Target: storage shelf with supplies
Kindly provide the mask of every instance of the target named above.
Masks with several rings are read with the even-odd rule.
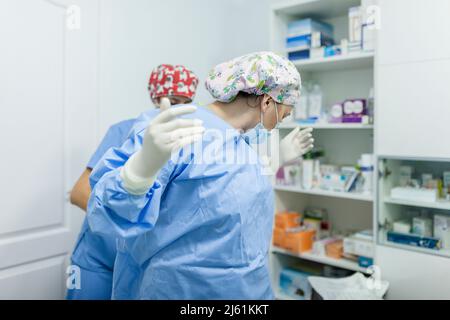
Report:
[[[366,181],[361,170],[353,185],[340,187],[337,177],[354,179],[351,168],[358,172],[360,161],[374,154],[374,142],[375,130],[373,112],[376,108],[375,91],[375,61],[377,52],[362,42],[358,50],[357,40],[351,38],[349,13],[352,8],[365,5],[361,0],[292,0],[271,6],[271,50],[290,58],[300,73],[303,81],[303,100],[294,107],[292,118],[286,120],[279,128],[279,138],[283,139],[295,128],[312,128],[315,148],[311,155],[305,156],[305,160],[311,160],[283,166],[274,180],[276,212],[293,211],[304,214],[311,209],[324,210],[335,234],[347,234],[348,232],[374,229],[373,211],[375,182],[370,189],[370,178],[375,179],[375,167]],[[317,255],[310,252],[298,254],[273,246],[270,255],[271,276],[274,288],[278,288],[281,270],[304,263],[305,272],[310,261],[346,272],[368,272],[364,268],[360,268],[358,262],[347,259],[334,259],[324,255]],[[324,36],[313,44],[313,32],[316,36],[319,32]],[[290,299],[277,292],[276,297],[282,299]],[[360,192],[328,191],[330,190],[356,190]],[[308,47],[309,42],[309,52],[305,53],[301,46]],[[308,33],[303,30],[310,30],[312,39],[308,40]],[[331,35],[326,25],[331,26],[334,30]],[[311,184],[311,167],[315,168]],[[306,189],[302,186],[312,186],[314,189]],[[333,44],[329,44],[329,37],[333,38]],[[343,51],[340,46],[347,44]]]
[[[374,63],[374,52],[362,52],[364,53],[342,55],[331,57],[327,57],[316,59],[310,59],[298,60],[292,61],[295,65],[301,72],[309,72],[332,71],[353,69],[372,68]]]
[[[340,268],[353,271],[362,272],[364,273],[368,271],[365,268],[359,267],[358,263],[344,258],[340,259],[336,259],[325,256],[320,256],[311,252],[302,253],[300,254],[294,253],[285,249],[276,247],[275,246],[271,248],[273,253],[287,255],[292,257],[296,257],[302,259],[315,262]]]
[[[368,195],[360,193],[350,192],[346,192],[328,191],[320,189],[316,189],[306,190],[300,187],[296,186],[281,186],[277,185],[274,189],[277,191],[291,192],[312,195],[323,196],[337,198],[356,200],[369,202],[373,202],[373,195]]]
[[[389,198],[389,197],[384,199],[384,203],[389,204],[391,204],[409,206],[427,208],[446,210],[450,210],[450,201],[443,200],[434,202],[415,201],[407,200]]]
[[[380,230],[378,240],[379,238],[379,243],[385,246],[399,249],[419,252],[421,253],[428,254],[450,258],[450,250],[446,249],[442,249],[438,250],[419,247],[403,244],[397,243],[390,241],[387,240],[387,238],[386,231],[382,230]]]
[[[381,175],[378,181],[378,232],[378,243],[385,246],[445,257],[450,257],[450,202],[448,198],[450,194],[450,159],[435,159],[380,157],[378,163],[379,170]]]

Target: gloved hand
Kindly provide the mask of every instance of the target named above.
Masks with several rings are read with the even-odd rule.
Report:
[[[302,130],[298,127],[295,129],[280,142],[280,148],[281,164],[284,164],[290,162],[299,158],[313,149],[314,140],[312,137],[312,133],[313,129],[309,128]]]
[[[128,159],[124,167],[121,174],[124,183],[124,187],[130,194],[141,195],[147,193],[149,189],[153,184],[157,176],[159,171],[169,160],[172,153],[184,147],[201,139],[205,129],[201,120],[195,119],[180,119],[176,117],[196,112],[196,106],[184,106],[177,108],[171,108],[160,113],[150,124],[144,136],[142,148]]]
[[[164,97],[160,99],[159,106],[161,111],[166,111],[164,110],[170,109],[171,105],[171,102],[169,98],[165,97]]]

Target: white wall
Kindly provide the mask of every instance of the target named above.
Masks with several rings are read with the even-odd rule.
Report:
[[[269,49],[269,4],[271,0],[167,0],[163,1],[147,0],[101,0],[100,87],[100,112],[98,140],[111,124],[126,118],[134,117],[146,109],[152,107],[147,90],[147,83],[150,72],[156,66],[162,63],[184,64],[196,72],[201,79],[196,102],[207,103],[211,100],[204,87],[203,82],[209,70],[216,64],[249,52]]]

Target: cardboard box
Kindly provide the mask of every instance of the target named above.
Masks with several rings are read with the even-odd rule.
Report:
[[[313,274],[303,272],[290,268],[286,268],[281,271],[280,275],[279,286],[282,293],[291,297],[296,300],[310,300],[312,292],[312,288],[307,278]]]
[[[351,236],[353,237],[349,237],[345,238],[343,243],[344,247],[344,252],[345,254],[349,254],[357,256],[361,256],[369,258],[373,258],[374,256],[374,246],[373,241],[363,239],[359,239],[355,237]]]
[[[336,241],[331,243],[326,246],[326,252],[327,256],[336,259],[341,259],[343,255],[344,252],[343,247],[343,240],[338,240]]]
[[[285,230],[298,227],[301,225],[302,216],[300,213],[292,212],[280,212],[275,215],[275,227],[278,228]]]
[[[311,251],[313,247],[314,239],[316,233],[315,230],[303,230],[305,231],[293,232],[286,232],[285,244],[284,248],[295,253],[301,253]]]
[[[273,245],[279,247],[283,248],[287,245],[285,244],[286,238],[286,231],[283,229],[275,227],[273,233]]]
[[[439,239],[441,243],[442,248],[448,250],[450,250],[450,216],[440,215],[435,215],[434,218],[434,237]]]

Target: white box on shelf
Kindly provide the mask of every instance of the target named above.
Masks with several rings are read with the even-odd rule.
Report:
[[[366,257],[369,258],[373,258],[374,256],[374,245],[372,241],[364,239],[362,239],[352,236],[353,237],[348,237],[344,239],[344,253],[353,255]]]
[[[402,221],[397,221],[393,223],[393,231],[399,233],[408,234],[411,232],[412,226],[410,222],[405,220],[400,220]]]
[[[424,237],[432,237],[433,233],[433,220],[429,218],[415,217],[414,216],[413,221],[412,233]]]
[[[443,249],[450,250],[450,216],[439,215],[435,215],[434,218],[434,238],[438,238],[441,242],[441,246]]]
[[[408,200],[418,202],[430,202],[432,203],[438,200],[438,189],[429,189],[406,187],[396,187],[391,190],[391,198],[395,199]]]
[[[375,30],[373,25],[363,25],[362,30],[362,47],[363,51],[368,52],[373,52],[375,49],[375,34],[376,30]]]
[[[349,21],[349,41],[352,42],[361,42],[362,28],[362,18],[363,20],[361,7],[353,7],[349,9],[349,15],[348,13]]]
[[[319,59],[324,58],[325,47],[320,47],[318,48],[314,48],[310,50],[310,59],[314,60],[315,59]]]

